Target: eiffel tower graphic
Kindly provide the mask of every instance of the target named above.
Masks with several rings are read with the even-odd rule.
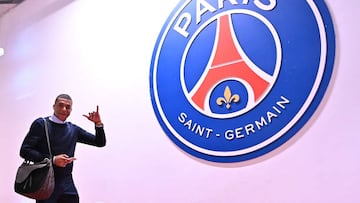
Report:
[[[243,82],[247,89],[249,97],[248,106],[254,104],[259,101],[270,86],[271,76],[264,72],[254,64],[248,58],[238,43],[233,33],[233,29],[230,15],[223,15],[218,20],[217,34],[212,55],[206,68],[200,79],[189,94],[192,100],[200,109],[205,110],[207,99],[213,88],[215,88],[217,83],[231,79],[236,79]]]

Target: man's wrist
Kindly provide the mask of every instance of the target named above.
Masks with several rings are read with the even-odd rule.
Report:
[[[100,120],[99,122],[95,122],[95,126],[98,127],[103,127],[103,124]]]

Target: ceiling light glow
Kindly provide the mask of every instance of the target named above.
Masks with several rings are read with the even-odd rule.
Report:
[[[4,48],[0,48],[0,56],[2,56],[6,53],[5,52]]]

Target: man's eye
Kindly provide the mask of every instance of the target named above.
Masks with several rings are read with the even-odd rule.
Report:
[[[71,108],[71,106],[69,105],[67,105],[60,103],[57,105],[61,108],[65,108],[64,107],[68,110],[72,109]]]

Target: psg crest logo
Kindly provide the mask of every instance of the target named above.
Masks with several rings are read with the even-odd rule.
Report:
[[[153,107],[158,121],[169,138],[181,149],[192,156],[209,161],[225,163],[247,161],[261,156],[279,147],[291,139],[309,120],[322,100],[332,75],[335,53],[335,35],[331,17],[324,0],[241,0],[186,0],[180,2],[168,18],[159,35],[153,53],[150,71],[150,90]]]

